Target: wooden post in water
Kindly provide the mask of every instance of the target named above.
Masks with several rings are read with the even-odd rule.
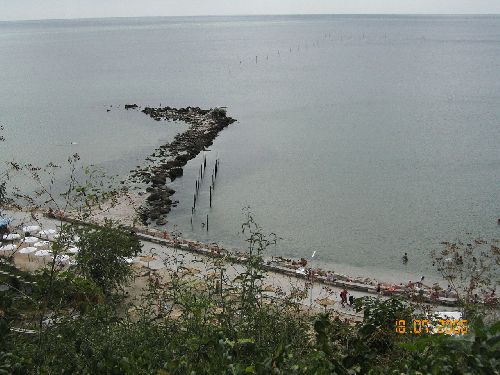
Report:
[[[210,209],[212,206],[212,186],[210,186],[210,201],[209,199],[210,205]]]
[[[206,222],[206,227],[208,233],[208,215],[207,213]]]

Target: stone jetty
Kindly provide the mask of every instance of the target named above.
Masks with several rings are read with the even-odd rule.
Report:
[[[166,225],[166,216],[176,203],[170,197],[176,192],[167,186],[168,183],[183,175],[183,168],[189,160],[193,159],[202,151],[212,145],[219,132],[237,120],[227,116],[225,108],[202,109],[198,107],[174,108],[167,106],[158,108],[146,107],[140,111],[157,121],[182,121],[190,126],[187,130],[176,135],[173,141],[157,148],[152,155],[147,158],[148,164],[132,171],[129,180],[135,183],[142,183],[147,185],[146,191],[148,195],[146,204],[141,207],[140,214],[141,221],[146,225],[154,222],[158,225]],[[124,108],[140,110],[140,107],[135,104],[127,104]]]

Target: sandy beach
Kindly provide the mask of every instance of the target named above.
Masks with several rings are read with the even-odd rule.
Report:
[[[266,277],[263,283],[269,290],[270,298],[278,291],[288,294],[293,290],[307,291],[300,301],[304,307],[317,311],[325,309],[320,303],[325,297],[336,302],[332,305],[327,305],[327,309],[349,319],[358,319],[362,317],[351,306],[342,307],[340,301],[340,292],[344,288],[355,298],[370,296],[377,296],[381,298],[397,294],[409,299],[430,302],[436,311],[453,310],[454,299],[442,297],[432,302],[429,298],[432,288],[423,288],[424,294],[419,296],[416,290],[411,293],[397,285],[364,278],[352,278],[346,275],[335,274],[319,269],[309,269],[301,265],[300,260],[290,260],[265,258]],[[141,255],[129,261],[134,270],[135,277],[129,289],[131,299],[137,301],[151,277],[160,279],[162,284],[167,283],[173,271],[180,268],[187,270],[185,276],[196,282],[202,283],[210,272],[214,260],[223,261],[229,280],[233,280],[243,271],[245,262],[245,252],[234,253],[217,246],[204,244],[180,238],[173,238],[171,234],[136,225],[133,229],[139,237],[143,246]],[[17,267],[27,271],[33,271],[49,264],[53,257],[49,256],[38,257],[33,254],[22,254],[19,250],[28,245],[17,240],[14,260]],[[38,223],[42,228],[59,230],[60,225],[67,222],[81,223],[73,218],[49,218],[40,214]],[[24,225],[28,223],[33,224],[31,214],[23,212],[10,212],[15,221]],[[47,245],[39,249],[50,249],[50,241],[55,239],[49,236]],[[377,286],[380,282],[381,292],[377,294]],[[122,218],[128,217],[121,210]],[[64,263],[63,267],[67,267],[70,261]],[[96,214],[94,218],[100,217],[103,221],[103,217]],[[68,253],[70,259],[74,254]],[[112,211],[107,210],[108,215]],[[118,206],[113,208],[119,210]]]

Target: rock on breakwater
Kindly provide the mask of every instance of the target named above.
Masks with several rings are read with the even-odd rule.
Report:
[[[174,108],[168,106],[158,108],[146,107],[141,111],[157,121],[181,121],[187,123],[190,127],[184,132],[177,134],[172,142],[163,145],[156,149],[152,155],[147,158],[146,166],[140,166],[131,172],[129,180],[136,183],[143,183],[147,185],[146,191],[149,195],[145,203],[140,210],[141,221],[146,225],[154,222],[158,225],[166,225],[166,216],[176,203],[170,197],[176,192],[166,185],[168,181],[172,181],[183,175],[183,168],[189,160],[193,159],[202,151],[212,145],[219,132],[237,120],[227,116],[225,108],[202,109],[198,107]],[[141,109],[136,105],[128,107],[132,109]]]

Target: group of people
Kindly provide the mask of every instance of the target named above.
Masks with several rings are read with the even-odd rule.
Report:
[[[346,304],[350,304],[348,305],[351,306],[354,304],[354,299],[353,295],[348,296],[349,293],[345,287],[344,287],[342,291],[340,292],[341,302],[342,307],[345,307]],[[349,303],[348,301],[349,299]]]

